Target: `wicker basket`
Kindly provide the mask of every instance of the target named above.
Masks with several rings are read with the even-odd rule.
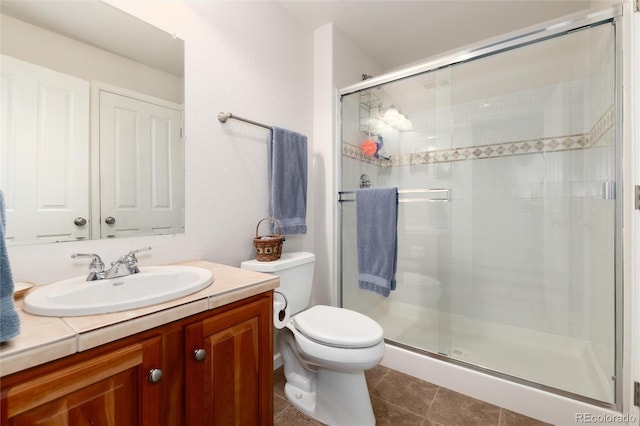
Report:
[[[283,238],[279,222],[274,217],[266,217],[259,221],[256,227],[256,236],[253,241],[256,249],[256,260],[261,261],[273,261],[279,259],[281,256]],[[264,220],[269,220],[273,222],[277,225],[278,235],[267,235],[259,236],[259,226]]]

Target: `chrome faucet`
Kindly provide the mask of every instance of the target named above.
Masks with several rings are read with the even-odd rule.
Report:
[[[107,270],[104,269],[104,264],[99,256],[93,253],[75,253],[70,256],[74,259],[79,258],[91,258],[90,271],[86,280],[90,281],[114,278],[135,274],[140,272],[137,263],[136,253],[143,251],[151,250],[150,245],[139,249],[133,250],[120,257],[115,261],[111,262],[111,267]]]
[[[151,250],[151,246],[147,246],[139,249],[133,250],[122,256],[115,261],[111,263],[111,267],[106,274],[106,278],[115,278],[129,275],[139,273],[139,269],[137,265],[137,259],[135,254],[142,251],[146,251]]]

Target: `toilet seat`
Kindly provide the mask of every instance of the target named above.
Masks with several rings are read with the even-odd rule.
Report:
[[[323,305],[316,305],[294,316],[293,321],[296,330],[309,339],[328,346],[343,348],[366,348],[379,344],[383,339],[383,330],[381,326],[370,318],[357,312],[346,309]]]

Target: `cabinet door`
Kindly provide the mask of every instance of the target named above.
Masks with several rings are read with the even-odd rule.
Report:
[[[75,364],[16,385],[9,389],[3,399],[3,408],[6,407],[9,425],[91,425],[100,426],[155,425],[159,424],[158,407],[160,399],[161,382],[151,383],[147,378],[150,370],[159,366],[161,361],[161,338],[157,337],[125,347],[95,358]]]
[[[271,325],[272,294],[268,293],[257,297],[251,302],[217,312],[210,318],[197,322],[186,327],[186,387],[185,391],[186,405],[186,425],[271,425],[273,421],[272,397],[273,387],[273,349]],[[194,355],[197,350],[204,350],[204,358],[199,361]]]

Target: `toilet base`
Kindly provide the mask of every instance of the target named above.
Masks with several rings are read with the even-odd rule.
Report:
[[[292,405],[301,412],[323,423],[333,426],[361,426],[376,425],[364,373],[364,368],[345,372],[344,363],[329,363],[342,368],[338,369],[327,369],[318,362],[310,363],[295,350],[297,347],[296,340],[290,330],[284,329],[278,333],[277,344],[283,359],[285,380],[285,395]],[[376,358],[356,365],[376,365],[382,357],[382,352]],[[377,355],[377,349],[372,352]]]
[[[319,369],[314,373],[315,386],[305,387],[307,390],[298,387],[288,381],[285,386],[285,395],[292,405],[306,415],[328,425],[345,426],[355,425],[360,426],[375,425],[375,419],[368,392],[364,372],[350,373]]]

